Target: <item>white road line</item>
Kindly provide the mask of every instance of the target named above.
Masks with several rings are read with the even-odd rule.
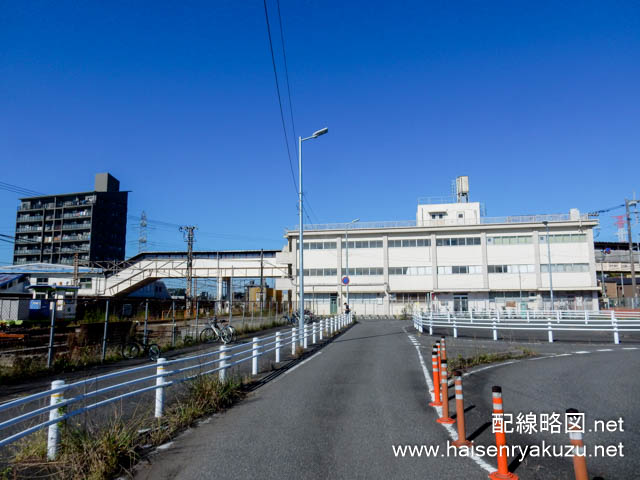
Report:
[[[638,347],[623,347],[623,350],[638,350]]]
[[[540,356],[542,357],[537,357],[528,359],[529,361],[533,361],[545,359],[550,358],[554,358],[554,356]]]
[[[612,349],[599,349],[595,351],[602,352],[609,352],[614,350]]]
[[[555,357],[559,357],[570,356],[573,354],[569,353],[565,353],[561,354],[557,354],[553,356]]]
[[[427,386],[427,393],[433,402],[436,398],[431,391],[434,387],[424,360],[419,348],[417,346],[416,349],[423,372]],[[496,468],[489,464],[483,459],[475,455],[469,455],[469,458],[475,462],[479,467],[490,473],[497,470]],[[457,433],[452,425],[441,424],[447,431],[452,440],[457,440]],[[442,407],[433,407],[436,411],[439,417],[442,415]]]
[[[572,353],[576,354],[587,354],[592,352],[589,351],[577,351]]]
[[[291,368],[287,370],[281,375],[277,377],[273,380],[270,383],[274,384],[286,375],[297,369],[299,367],[308,362],[314,358],[322,353],[322,349],[314,354],[310,357],[304,360],[298,364]]]

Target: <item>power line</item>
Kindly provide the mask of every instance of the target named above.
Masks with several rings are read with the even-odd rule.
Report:
[[[266,0],[263,0],[267,30],[273,70],[279,107],[282,126],[284,134],[287,153],[294,188],[297,194],[298,188],[294,173],[288,137],[282,104],[281,96],[274,53],[268,12]]]
[[[27,196],[42,196],[46,194],[36,191],[5,182],[0,182],[0,189]]]

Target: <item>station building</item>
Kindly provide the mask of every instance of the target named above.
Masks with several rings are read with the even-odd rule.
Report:
[[[305,304],[319,313],[333,313],[341,310],[348,293],[350,306],[354,312],[383,315],[409,313],[415,310],[456,311],[496,309],[550,309],[550,282],[553,287],[555,309],[598,309],[598,290],[593,243],[593,228],[599,223],[574,208],[567,214],[527,215],[495,218],[481,215],[482,204],[468,200],[468,177],[458,177],[456,195],[448,199],[420,199],[418,204],[415,221],[367,222],[315,225],[304,225],[303,255]],[[276,289],[290,291],[293,299],[298,298],[298,228],[286,230],[287,245],[276,256],[276,263],[286,265],[290,277],[276,279]],[[346,276],[350,278],[348,287],[343,283]]]

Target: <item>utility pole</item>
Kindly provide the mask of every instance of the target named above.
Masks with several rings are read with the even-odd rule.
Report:
[[[189,312],[191,310],[193,279],[193,274],[192,270],[193,266],[193,253],[194,231],[198,228],[195,226],[182,226],[178,228],[183,234],[188,245],[187,258],[187,268],[186,299],[186,307]]]
[[[635,268],[635,262],[633,248],[632,234],[630,210],[629,206],[634,206],[638,204],[638,200],[631,200],[625,199],[626,216],[628,240],[629,246],[629,254],[631,275],[632,287],[632,308],[636,308],[638,304],[638,297],[636,281]],[[624,291],[624,282],[623,280],[622,290]]]
[[[260,311],[262,312],[264,305],[264,252],[262,248],[261,250],[260,261]]]
[[[79,258],[78,253],[74,253],[73,266],[73,286],[79,286]]]

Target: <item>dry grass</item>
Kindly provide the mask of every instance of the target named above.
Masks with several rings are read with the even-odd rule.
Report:
[[[459,355],[455,358],[448,358],[447,370],[450,373],[456,370],[462,370],[471,368],[479,365],[488,364],[514,359],[520,359],[532,357],[537,355],[537,353],[528,349],[520,349],[522,350],[494,353],[483,353],[468,357],[463,357]]]
[[[17,479],[30,478],[107,480],[122,474],[128,475],[131,468],[149,448],[160,445],[195,423],[197,419],[229,407],[242,396],[242,384],[237,378],[222,382],[212,375],[197,378],[188,384],[186,389],[173,404],[168,407],[162,419],[153,419],[151,412],[134,414],[128,419],[116,414],[107,424],[95,425],[79,425],[68,421],[62,424],[58,459],[53,462],[46,461],[46,428],[14,444],[12,462],[4,471],[0,471],[0,479]]]

